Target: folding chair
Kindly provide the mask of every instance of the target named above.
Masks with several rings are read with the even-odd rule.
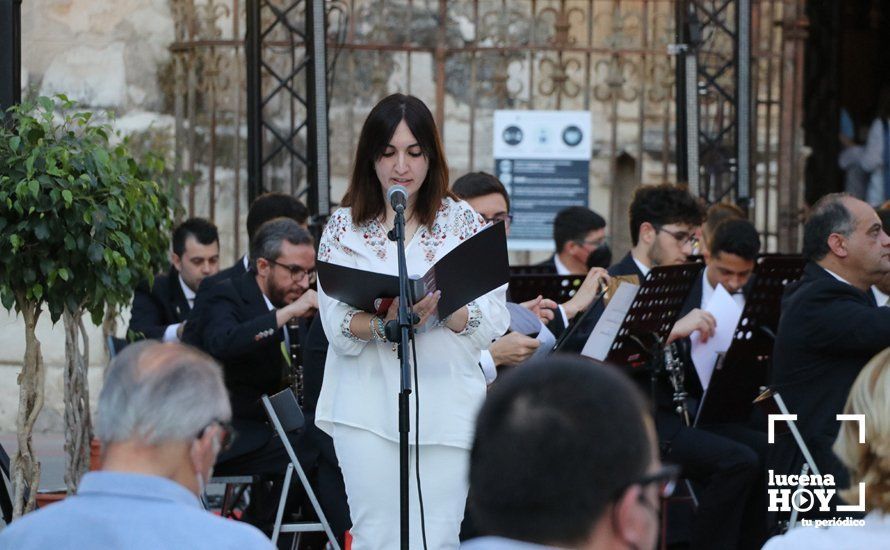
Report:
[[[220,517],[235,518],[235,510],[242,501],[247,488],[258,481],[261,477],[257,475],[225,475],[221,476],[214,476],[209,480],[208,485],[224,485],[225,487],[220,506]],[[205,493],[202,499],[206,510],[210,511],[212,507]]]
[[[304,425],[305,419],[294,394],[290,389],[286,389],[270,397],[266,395],[262,395],[262,403],[290,459],[285,475],[284,486],[281,496],[273,530],[272,542],[276,546],[279,533],[325,532],[333,550],[341,550],[339,545],[298,460],[295,452],[287,436],[288,432],[298,429]],[[282,524],[283,515],[292,476],[295,470],[302,485],[320,522],[305,522]]]

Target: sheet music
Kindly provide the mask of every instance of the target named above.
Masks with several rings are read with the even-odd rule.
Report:
[[[700,332],[696,331],[690,337],[692,348],[691,355],[703,389],[707,389],[719,355],[726,352],[732,342],[734,333],[742,313],[742,309],[722,285],[718,284],[713,295],[704,309],[713,315],[716,320],[715,334],[706,342],[702,344]]]
[[[506,305],[511,318],[510,327],[511,331],[527,335],[531,335],[536,334],[535,338],[539,341],[540,345],[533,355],[527,360],[529,361],[541,358],[549,354],[553,347],[556,341],[555,336],[538,317],[536,314],[518,304],[509,301]]]
[[[617,289],[609,302],[582,350],[580,354],[601,361],[606,358],[640,287],[628,282],[624,282]]]

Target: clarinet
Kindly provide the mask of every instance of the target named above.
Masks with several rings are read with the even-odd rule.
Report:
[[[673,401],[675,405],[675,410],[683,419],[686,426],[690,426],[690,420],[686,400],[688,395],[685,389],[685,378],[682,363],[678,356],[675,342],[664,347],[664,363],[667,374],[673,390]]]
[[[288,332],[290,347],[289,351],[291,360],[290,363],[290,384],[300,406],[302,407],[304,402],[304,380],[302,356],[302,350],[298,332],[299,322],[297,318],[291,318],[286,325]]]

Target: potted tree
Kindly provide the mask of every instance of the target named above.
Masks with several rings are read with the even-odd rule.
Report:
[[[34,508],[40,472],[31,441],[32,429],[43,404],[45,369],[34,327],[45,308],[54,322],[64,321],[66,346],[65,385],[65,413],[67,466],[66,483],[69,493],[74,491],[81,474],[88,469],[91,428],[86,370],[89,363],[89,345],[84,328],[83,314],[89,312],[95,324],[101,324],[106,307],[119,308],[130,301],[136,282],[152,276],[166,261],[173,192],[153,177],[162,167],[156,156],[137,163],[124,140],[113,143],[114,134],[107,124],[96,122],[90,112],[75,110],[75,104],[62,95],[12,107],[0,127],[0,300],[7,309],[15,308],[25,320],[26,344],[23,368],[19,376],[20,397],[17,426],[19,448],[13,460],[14,510],[15,517]]]

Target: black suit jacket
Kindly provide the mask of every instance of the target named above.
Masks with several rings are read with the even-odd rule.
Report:
[[[550,258],[535,265],[545,267],[551,268],[553,274],[557,274],[557,270],[554,258],[556,257],[553,254]]]
[[[275,310],[268,309],[253,272],[246,272],[240,276],[220,282],[209,288],[202,320],[204,349],[223,364],[226,385],[229,391],[234,416],[263,421],[267,418],[258,399],[265,393],[270,395],[282,389],[286,363],[282,352],[283,332],[277,325]]]
[[[842,412],[850,389],[863,366],[876,354],[890,345],[890,308],[877,308],[872,292],[865,292],[838,280],[817,264],[810,262],[805,267],[802,279],[788,286],[783,297],[782,308],[773,355],[772,387],[781,394],[790,412],[798,415],[797,424],[823,474],[827,471],[847,479],[830,450],[840,427],[834,415]],[[798,474],[799,461],[785,464]],[[790,454],[797,450],[789,445]]]
[[[633,259],[631,254],[629,251],[620,261],[609,268],[608,272],[610,276],[622,276],[635,275],[639,277],[639,281],[642,282],[645,277]]]
[[[190,312],[190,308],[179,281],[179,273],[175,268],[171,267],[167,275],[158,275],[150,289],[146,282],[141,283],[134,292],[129,329],[137,338],[161,339],[168,325],[179,323],[186,319]]]
[[[183,331],[182,342],[204,349],[203,336],[204,330],[203,319],[207,318],[204,311],[209,290],[219,283],[242,275],[247,271],[244,267],[243,258],[239,258],[236,263],[212,276],[205,278],[201,283],[197,291],[193,309],[188,317],[186,325]]]

